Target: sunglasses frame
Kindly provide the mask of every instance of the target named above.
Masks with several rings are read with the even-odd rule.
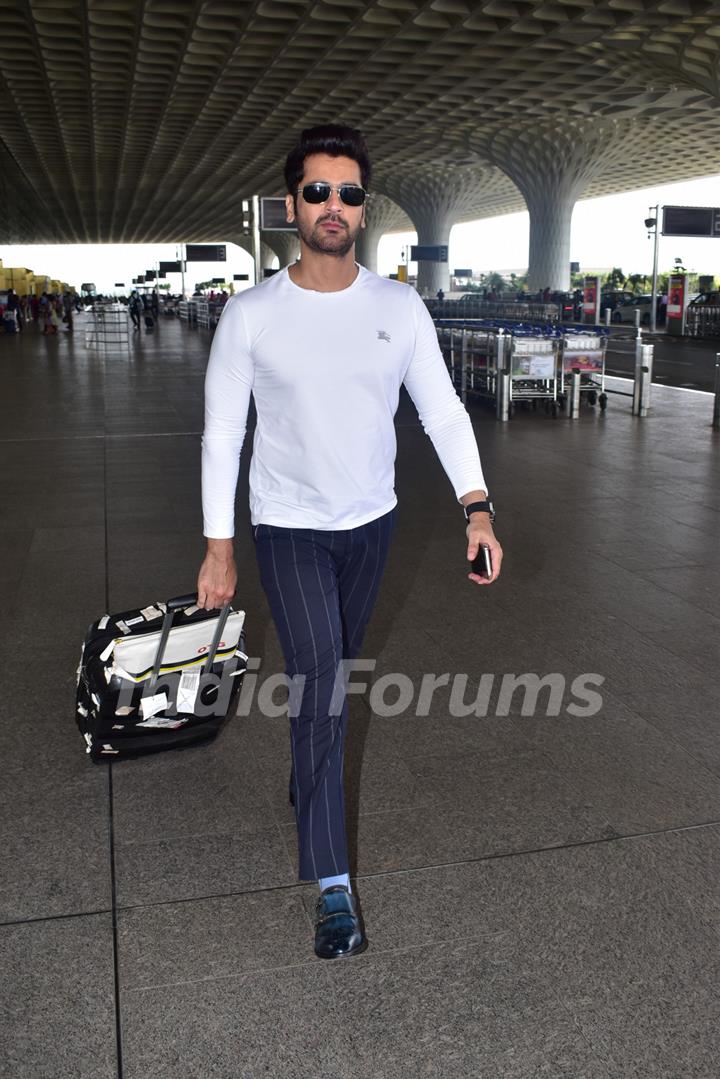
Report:
[[[345,183],[337,185],[324,181],[315,181],[306,184],[302,187],[297,189],[296,194],[302,195],[304,201],[309,205],[320,205],[328,200],[334,191],[336,191],[343,205],[356,209],[362,207],[370,197],[369,192],[360,185],[352,183]],[[316,202],[312,202],[306,198],[304,192],[306,188],[316,187],[323,186],[329,189],[326,197]],[[363,197],[362,201],[356,204],[346,202],[342,194],[342,188],[352,188],[363,192]]]

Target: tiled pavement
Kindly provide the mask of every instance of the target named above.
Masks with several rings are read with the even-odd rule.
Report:
[[[471,407],[506,552],[505,575],[492,589],[471,588],[464,575],[462,518],[431,448],[406,400],[398,416],[399,521],[390,563],[365,648],[380,674],[466,673],[468,702],[495,676],[486,716],[450,716],[448,689],[438,689],[426,716],[373,717],[366,697],[353,700],[346,764],[352,868],[371,943],[365,955],[338,963],[321,963],[311,951],[314,886],[297,883],[294,824],[285,796],[289,760],[286,720],[262,718],[254,701],[210,746],[117,764],[91,765],[73,723],[74,671],[85,626],[101,613],[192,590],[202,549],[198,450],[207,334],[167,321],[152,335],[135,336],[130,354],[89,353],[82,338],[0,338],[0,578],[2,597],[0,964],[3,974],[0,1076],[150,1079],[292,1077],[488,1077],[717,1077],[720,1054],[720,691],[718,687],[720,566],[719,434],[710,430],[710,397],[659,388],[650,419],[633,419],[625,398],[612,398],[605,416],[584,409],[579,422],[522,412],[502,427],[482,407]],[[237,549],[251,654],[263,657],[263,674],[281,670],[279,651],[254,565],[241,482]],[[554,673],[567,681],[558,714],[523,715],[518,695],[502,715],[497,690],[504,673]],[[572,681],[585,673],[603,676],[601,710],[592,716],[573,715]]]

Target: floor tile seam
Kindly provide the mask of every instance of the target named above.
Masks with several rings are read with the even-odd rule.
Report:
[[[668,657],[675,661],[680,660],[685,664],[692,667],[698,675],[703,676],[703,670],[694,665],[691,658],[673,651],[664,645],[659,645],[658,641],[621,615],[615,614],[616,608],[607,607],[605,613],[612,614],[615,620],[629,630],[645,643],[650,643],[656,650],[659,646],[667,653]],[[517,606],[509,599],[504,602],[500,599],[498,602],[506,617],[522,628],[524,623],[521,617],[517,612]],[[451,660],[449,645],[435,640],[423,626],[423,630],[441,654]],[[556,646],[559,653],[570,663],[575,662],[565,650],[565,646],[561,640]],[[694,614],[698,612],[705,613],[702,608],[683,600],[691,609],[689,613]],[[585,599],[591,604],[595,602],[595,598],[591,593],[585,592]],[[712,620],[717,622],[720,630],[720,616],[708,615]],[[682,599],[674,593],[667,591],[667,595]],[[615,565],[621,565],[607,558],[608,562]]]
[[[634,574],[637,572],[639,577],[649,584],[670,596],[679,599],[690,608],[687,614],[700,613],[709,618],[716,623],[720,632],[720,616],[707,611],[692,601],[668,588],[663,588],[655,581],[653,581],[643,575],[641,571],[630,571]],[[608,562],[621,568],[624,568],[621,562],[609,555],[604,556]],[[625,621],[622,617],[618,617],[618,621]],[[626,623],[633,628],[632,623]],[[642,633],[639,629],[637,632]]]
[[[0,930],[23,925],[43,925],[49,923],[60,923],[85,918],[89,918],[112,915],[112,907],[106,907],[83,911],[50,915],[40,915],[31,917],[12,919],[5,921],[0,921]]]
[[[113,1004],[115,1031],[115,1050],[118,1079],[122,1079],[123,1075],[122,1003],[121,996],[120,963],[117,899],[117,874],[116,867],[113,788],[113,774],[112,763],[108,762],[107,776],[108,780],[109,836],[110,871],[111,881],[111,902],[112,906],[111,915],[112,937],[113,967]]]
[[[50,444],[68,442],[137,439],[155,438],[198,437],[202,436],[202,429],[197,430],[173,431],[121,432],[107,432],[83,435],[65,435],[34,437],[0,437],[0,445],[8,444],[45,443]]]
[[[275,974],[301,969],[313,969],[316,964],[323,961],[309,957],[294,963],[290,963],[276,966],[252,968],[225,974],[220,974],[211,976],[185,979],[177,981],[152,983],[148,985],[136,986],[123,985],[123,992],[128,996],[161,990],[186,988],[198,985],[211,985],[229,981]]]
[[[447,862],[430,863],[420,866],[409,866],[398,869],[382,870],[354,875],[358,882],[368,879],[395,876],[405,873],[412,873],[470,865],[494,861],[502,861],[588,847],[605,845],[622,842],[630,842],[664,835],[709,828],[720,827],[720,819],[684,825],[677,825],[657,830],[620,834],[607,837],[603,836],[533,848],[524,848],[517,850],[485,854],[475,857],[452,860]]]
[[[611,567],[616,566],[624,572],[634,576],[636,571],[630,570],[615,558],[612,557],[612,547],[603,548],[603,554],[596,556],[608,562]],[[571,543],[568,549],[570,553],[577,556],[579,560],[589,561],[588,550],[579,541],[576,543]],[[581,587],[575,589],[573,595],[583,595],[592,601],[598,598],[592,593],[582,589],[582,580],[580,579],[575,583]],[[555,535],[555,526],[554,521],[546,522],[545,532],[549,539]],[[668,595],[675,596],[675,593],[662,589],[657,582],[650,582],[647,582],[660,591],[667,591]],[[693,530],[705,534],[702,530],[695,528]],[[712,537],[712,533],[707,533],[708,540]],[[520,538],[523,543],[526,537],[524,536]],[[685,600],[688,605],[693,606],[689,601]],[[537,522],[540,526],[543,522]],[[693,527],[687,524],[686,527]],[[672,547],[667,549],[671,551]]]
[[[695,753],[664,728],[657,725],[638,710],[636,706],[629,704],[620,695],[611,694],[629,712],[639,719],[660,736],[665,744],[673,747],[681,752],[708,775],[714,779],[720,780],[720,763],[714,767],[697,757]]]
[[[485,854],[474,857],[441,862],[360,873],[351,873],[351,879],[359,883],[363,881],[479,864],[484,862],[505,861],[567,850],[625,842],[629,842],[688,831],[698,831],[702,829],[720,827],[720,819],[684,825],[678,825],[662,829],[581,840],[547,846]],[[232,899],[278,892],[288,892],[313,888],[313,882],[307,881],[265,887],[213,892],[184,898],[178,897],[172,899],[126,904],[118,903],[117,910],[118,915],[164,907],[209,902],[220,899]]]
[[[148,848],[163,842],[174,842],[178,840],[206,840],[243,838],[248,839],[276,830],[277,823],[274,819],[261,827],[246,829],[238,829],[231,831],[210,831],[170,833],[166,831],[154,838],[135,840],[116,840],[115,845],[117,851],[124,853],[143,848]]]
[[[206,894],[143,902],[124,904],[120,902],[117,908],[119,916],[167,907],[178,906],[227,899],[236,899],[248,896],[256,896],[271,895],[275,893],[291,893],[296,890],[313,889],[317,887],[316,883],[311,881],[303,882],[295,881],[291,883],[238,889],[226,891],[212,892]]]
[[[125,986],[124,990],[129,994],[160,990],[175,989],[188,986],[213,983],[304,968],[326,971],[337,970],[339,965],[318,959],[309,958],[292,963],[266,967],[256,967],[204,977],[191,978],[174,981],[163,981],[141,986]],[[480,945],[497,935],[490,932],[475,932],[463,930],[462,935],[446,937],[431,937],[414,944],[384,945],[376,957],[372,955],[372,934],[367,935],[370,946],[368,958],[382,959],[386,955],[396,956],[434,949],[445,946],[458,947],[465,943]],[[509,930],[504,932],[503,936],[508,936]]]
[[[639,638],[643,643],[651,645],[656,651],[660,649],[667,654],[668,658],[675,662],[679,661],[692,670],[701,678],[705,677],[705,672],[700,668],[694,665],[690,657],[674,652],[653,638],[648,636],[644,631],[622,617],[608,609],[607,613],[612,613],[615,620],[623,625]],[[510,618],[518,625],[523,627],[521,616],[515,613],[515,608],[509,601],[505,605],[500,600],[500,604],[506,616]],[[556,647],[559,655],[563,657],[572,665],[575,661],[566,650],[566,645],[560,641],[552,647]],[[585,594],[589,602],[593,603],[593,596]],[[720,629],[720,618],[713,618],[718,621]]]

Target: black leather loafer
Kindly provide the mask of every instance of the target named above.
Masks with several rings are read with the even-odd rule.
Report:
[[[356,897],[341,885],[334,885],[324,890],[317,901],[315,929],[315,952],[318,957],[326,959],[337,959],[357,954],[365,950],[368,943],[358,914]]]

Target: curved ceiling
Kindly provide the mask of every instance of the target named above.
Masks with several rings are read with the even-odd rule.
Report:
[[[720,4],[693,0],[575,0],[466,2],[462,0],[206,0],[0,0],[0,115],[0,241],[115,242],[204,241],[232,239],[239,229],[239,201],[250,194],[281,194],[282,163],[298,129],[309,124],[338,119],[360,127],[368,137],[379,181],[389,190],[414,168],[475,164],[492,177],[461,217],[482,216],[524,207],[516,185],[483,154],[506,127],[521,128],[532,161],[532,128],[580,132],[597,122],[633,121],[633,139],[592,174],[586,197],[720,171]]]

